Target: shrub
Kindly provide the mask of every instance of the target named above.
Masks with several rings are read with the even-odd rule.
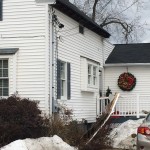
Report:
[[[57,135],[63,139],[64,141],[72,146],[76,146],[76,147],[82,144],[83,142],[84,144],[84,139],[80,140],[81,136],[83,135],[85,131],[83,127],[83,125],[80,125],[76,122],[78,121],[73,121],[73,120],[69,122],[67,120],[67,125],[66,122],[66,116],[65,118],[65,122],[62,118],[58,113],[57,115],[54,116],[56,117],[51,117],[49,120],[49,136],[56,135]]]
[[[66,142],[72,146],[78,146],[85,142],[82,141],[84,140],[80,140],[81,137],[84,133],[84,128],[77,123],[77,121],[73,121],[71,117],[72,111],[67,109],[66,108],[66,107],[61,108],[62,112],[54,115],[48,118],[49,117],[42,117],[41,113],[43,113],[38,108],[38,102],[34,101],[30,101],[29,99],[17,97],[15,96],[8,97],[10,98],[0,100],[0,147],[1,147],[8,144],[13,141],[20,139],[31,138],[37,138],[45,136],[50,136],[57,135],[63,139]]]
[[[0,100],[0,147],[5,145],[9,143],[18,139],[31,138],[37,138],[43,136],[45,136],[47,133],[48,129],[47,124],[48,126],[48,121],[47,119],[42,117],[41,115],[41,111],[38,108],[38,103],[34,101],[31,101],[25,98],[23,99],[20,98],[15,96],[8,97],[10,98]]]

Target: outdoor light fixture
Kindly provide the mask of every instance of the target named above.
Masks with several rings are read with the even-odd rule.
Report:
[[[60,23],[58,26],[60,27],[58,28],[63,28],[64,26],[64,25]]]
[[[62,29],[64,26],[64,24],[60,23],[60,22],[57,17],[57,15],[53,14],[53,21],[57,24],[60,29]]]

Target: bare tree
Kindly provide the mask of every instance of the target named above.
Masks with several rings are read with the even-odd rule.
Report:
[[[140,37],[142,36],[139,34],[143,32],[143,25],[140,24],[140,16],[139,9],[140,11],[143,7],[143,3],[144,4],[143,0],[74,0],[75,5],[81,9],[83,11],[103,28],[110,32],[112,36],[112,39],[117,43],[125,43],[138,42],[139,38]]]

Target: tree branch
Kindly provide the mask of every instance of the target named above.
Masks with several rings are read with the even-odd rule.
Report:
[[[99,0],[95,0],[94,3],[93,7],[92,20],[95,21],[96,12],[96,8],[98,1]]]

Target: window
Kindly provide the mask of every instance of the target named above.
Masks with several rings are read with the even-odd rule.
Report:
[[[3,17],[3,0],[0,0],[0,21],[2,21]]]
[[[93,85],[96,86],[97,84],[97,67],[95,66],[93,66]]]
[[[70,82],[71,84],[70,79],[71,75],[70,70],[70,63],[59,60],[58,59],[57,66],[57,99],[64,99],[62,100],[70,99],[71,95],[71,89]]]
[[[100,77],[99,76],[99,71],[100,63],[82,56],[80,58],[81,67],[80,68],[80,80],[81,78],[80,83],[81,91],[92,92],[98,92],[99,90],[99,81]]]
[[[9,85],[8,70],[8,60],[2,59],[4,60],[0,60],[0,96],[8,96],[9,94]]]
[[[92,65],[88,64],[88,84],[90,85],[92,82]]]
[[[81,25],[79,25],[79,33],[84,34],[84,27]]]
[[[97,66],[95,66],[92,64],[88,64],[88,85],[91,86],[97,86]]]
[[[64,62],[59,63],[61,64],[61,71],[60,69],[61,77],[61,97],[65,97],[66,95],[66,63]]]

